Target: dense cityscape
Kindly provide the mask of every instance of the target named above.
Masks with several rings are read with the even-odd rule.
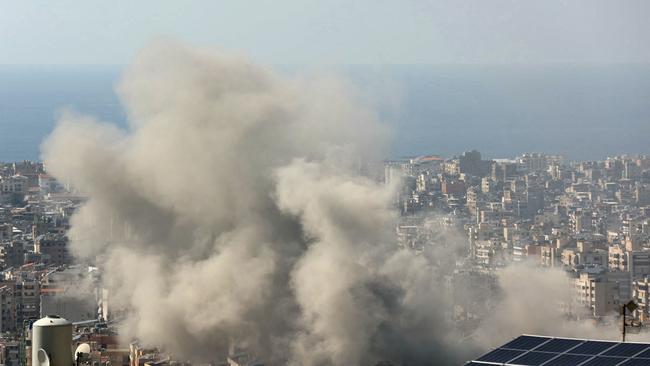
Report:
[[[401,179],[403,183],[399,201],[403,222],[397,229],[400,246],[420,251],[427,243],[427,231],[422,225],[430,212],[444,213],[441,220],[463,232],[467,238],[467,269],[486,274],[515,262],[524,262],[528,265],[564,269],[569,279],[566,284],[575,290],[573,304],[565,304],[568,311],[577,304],[584,308],[582,312],[597,321],[605,319],[607,315],[619,314],[622,306],[633,300],[637,307],[631,314],[632,323],[642,328],[648,319],[648,276],[650,272],[650,219],[650,170],[650,159],[646,156],[621,156],[599,161],[567,162],[561,156],[530,153],[512,159],[482,160],[480,152],[471,151],[451,159],[429,156],[389,163],[386,167],[386,182]],[[488,309],[470,309],[467,304],[454,304],[459,306],[463,317],[489,314]]]
[[[0,1],[0,366],[650,366],[650,43],[650,2],[641,0],[567,0],[267,1],[214,0],[103,2],[73,0],[45,1]]]
[[[469,151],[455,157],[423,156],[385,162],[383,182],[394,190],[394,204],[401,213],[395,231],[395,242],[400,248],[422,254],[452,240],[455,247],[442,259],[450,263],[444,278],[455,294],[451,310],[445,314],[465,336],[470,336],[495,309],[499,290],[498,272],[519,261],[525,266],[559,268],[567,274],[565,285],[573,291],[570,303],[560,304],[568,315],[603,324],[617,320],[623,306],[633,301],[635,307],[627,316],[628,325],[642,333],[650,316],[649,295],[650,269],[650,159],[646,156],[619,156],[600,161],[567,162],[561,156],[532,153],[509,159],[484,160],[478,151]],[[68,230],[71,216],[86,198],[50,176],[43,163],[25,161],[0,164],[0,256],[3,280],[0,290],[1,321],[0,363],[7,365],[30,364],[30,328],[34,320],[54,313],[74,323],[74,347],[85,342],[91,346],[90,361],[102,364],[140,366],[183,362],[161,349],[141,347],[135,342],[126,345],[116,329],[121,311],[111,306],[110,294],[100,281],[102,269],[93,263],[76,262],[68,250]],[[214,360],[217,365],[254,365],[263,363],[248,351],[232,348],[224,360]],[[465,287],[473,288],[474,299],[462,296]],[[440,233],[452,233],[440,241]]]

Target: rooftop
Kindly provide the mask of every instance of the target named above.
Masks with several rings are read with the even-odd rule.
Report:
[[[515,365],[526,366],[530,365],[543,366],[558,366],[562,365],[571,366],[619,365],[623,366],[638,365],[650,365],[650,343],[623,342],[569,338],[551,337],[532,335],[523,335],[493,350],[473,361],[466,363],[466,366],[505,365]]]

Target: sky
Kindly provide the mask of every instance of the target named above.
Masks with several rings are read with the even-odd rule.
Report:
[[[196,45],[216,47],[243,54],[260,63],[298,65],[341,64],[557,63],[650,63],[650,1],[639,0],[517,1],[510,0],[478,1],[460,0],[438,1],[414,0],[330,0],[326,1],[300,0],[221,1],[213,0],[156,1],[150,0],[122,1],[70,0],[32,1],[0,0],[0,64],[127,64],[143,46],[156,37],[173,37]]]

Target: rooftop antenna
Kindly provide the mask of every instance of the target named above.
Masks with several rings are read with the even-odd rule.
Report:
[[[622,321],[622,340],[623,344],[625,342],[626,334],[626,310],[627,310],[632,314],[638,307],[638,306],[635,302],[631,300],[626,304],[622,305],[621,309]]]

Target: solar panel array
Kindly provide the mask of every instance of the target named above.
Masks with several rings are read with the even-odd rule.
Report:
[[[466,366],[505,365],[540,366],[626,366],[650,365],[650,343],[626,343],[602,341],[523,335],[488,353],[473,361],[466,363]]]

